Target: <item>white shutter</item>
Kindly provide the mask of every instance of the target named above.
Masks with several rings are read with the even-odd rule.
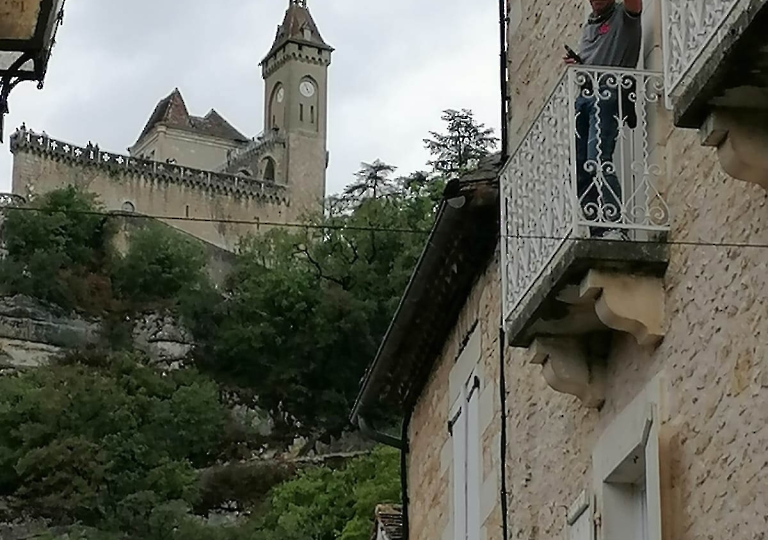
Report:
[[[593,531],[594,533],[592,506],[590,499],[586,492],[582,492],[577,500],[571,506],[568,511],[567,523],[568,529],[567,540],[593,540]]]
[[[568,540],[592,540],[591,529],[591,516],[589,512],[584,512],[573,524],[569,526]]]
[[[645,487],[644,494],[645,498],[646,540],[662,540],[661,480],[660,459],[659,428],[658,414],[655,406],[652,406],[650,415],[652,420],[650,432],[645,447]]]
[[[462,394],[451,416],[451,432],[453,444],[453,508],[454,540],[466,540],[466,505],[467,501],[466,484],[466,412],[464,408],[464,398]]]
[[[467,540],[480,540],[481,519],[480,515],[481,481],[482,472],[481,461],[481,442],[479,410],[479,379],[473,375],[467,383],[466,392],[467,403],[466,407],[467,427],[467,471],[466,475],[467,489]]]

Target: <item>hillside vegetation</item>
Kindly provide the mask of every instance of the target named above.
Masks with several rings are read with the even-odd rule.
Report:
[[[114,216],[104,211],[95,196],[70,187],[39,196],[22,209],[8,210],[0,235],[7,256],[0,261],[0,295],[29,295],[58,308],[101,319],[106,329],[101,344],[71,351],[44,369],[7,372],[0,377],[0,522],[43,520],[49,528],[42,538],[87,540],[367,540],[376,503],[399,502],[399,457],[396,450],[382,449],[332,465],[306,466],[283,460],[258,460],[266,448],[277,454],[301,440],[308,449],[317,441],[329,442],[349,430],[348,414],[358,389],[358,383],[383,336],[431,228],[444,183],[472,166],[492,146],[488,131],[471,120],[471,113],[446,111],[446,119],[451,127],[442,139],[435,137],[433,172],[394,177],[395,168],[379,161],[364,165],[344,193],[328,201],[326,214],[309,217],[305,228],[276,229],[262,236],[243,239],[231,275],[221,287],[211,283],[205,271],[206,257],[200,245],[168,227],[150,223],[132,233],[124,254],[118,253],[114,241],[118,226]],[[138,313],[155,310],[174,314],[193,334],[197,346],[187,362],[176,370],[162,369],[133,348],[130,329]],[[477,136],[475,146],[467,150],[467,122],[451,124],[451,118],[468,114]],[[268,415],[269,433],[256,429],[254,410]]]

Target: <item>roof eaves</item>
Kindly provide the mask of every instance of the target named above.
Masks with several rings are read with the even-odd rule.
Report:
[[[459,230],[466,230],[468,225],[465,218],[469,210],[475,207],[485,208],[494,206],[498,218],[498,175],[503,164],[499,156],[495,155],[486,159],[484,166],[447,186],[435,223],[421,255],[383,340],[361,383],[361,389],[356,399],[350,416],[353,423],[357,423],[358,416],[375,396],[384,376],[393,365],[400,350],[400,346],[413,331],[412,321],[424,294],[425,285],[432,281],[439,268],[443,250],[447,249]],[[455,208],[449,203],[462,197],[466,198],[465,205],[460,208]]]

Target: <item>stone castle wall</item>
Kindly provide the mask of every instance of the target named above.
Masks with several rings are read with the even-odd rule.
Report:
[[[13,192],[28,198],[67,185],[76,185],[97,194],[102,205],[109,211],[131,210],[141,215],[154,217],[220,248],[234,251],[242,235],[265,231],[269,227],[260,223],[286,223],[300,219],[299,208],[292,204],[292,193],[286,186],[258,181],[240,176],[193,169],[106,152],[93,147],[82,148],[27,131],[19,131],[11,138],[11,149],[14,154]]]

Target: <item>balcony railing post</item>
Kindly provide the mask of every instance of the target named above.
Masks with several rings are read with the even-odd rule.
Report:
[[[581,231],[579,231],[580,201],[578,193],[578,163],[577,148],[578,140],[576,102],[580,94],[581,90],[578,86],[577,79],[577,72],[575,67],[569,67],[567,70],[567,87],[568,105],[570,109],[569,122],[568,122],[570,137],[569,145],[570,151],[570,180],[569,185],[570,193],[573,234],[578,236]]]

